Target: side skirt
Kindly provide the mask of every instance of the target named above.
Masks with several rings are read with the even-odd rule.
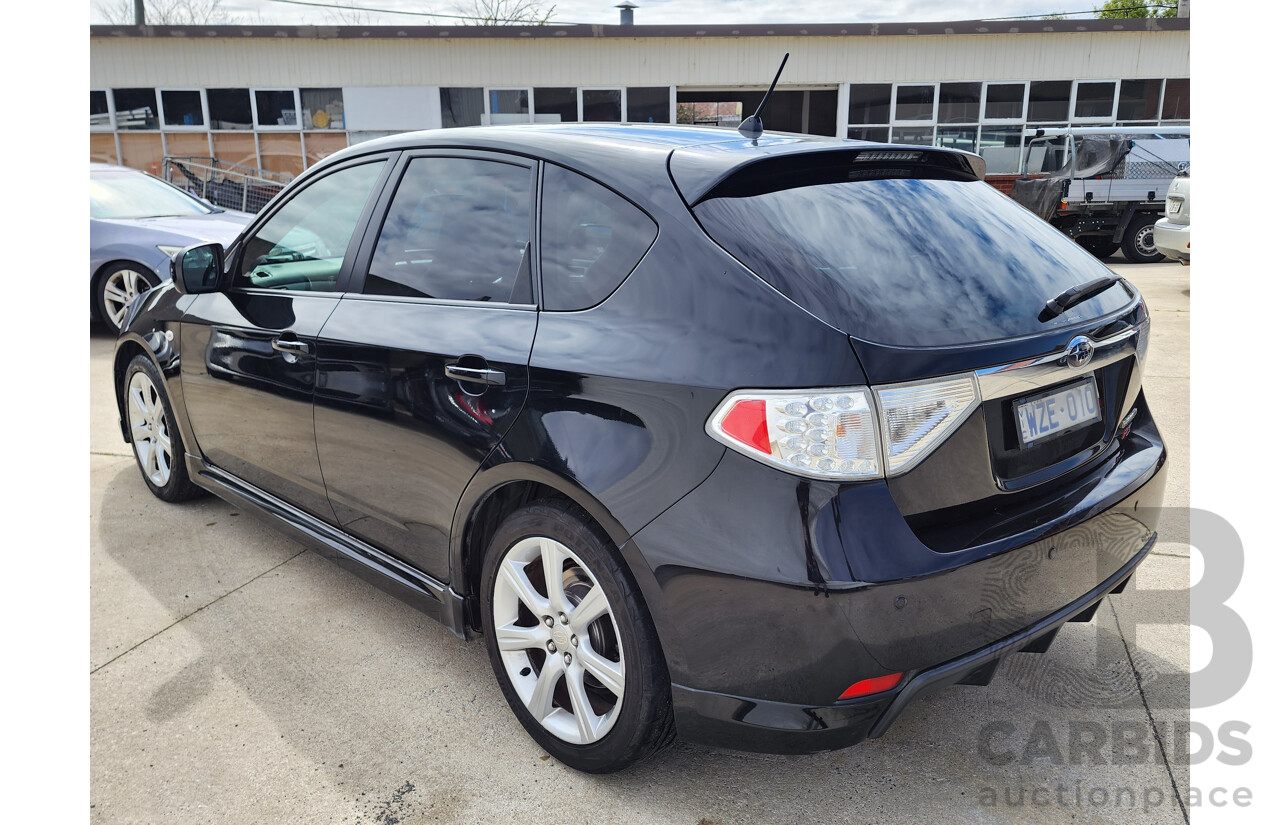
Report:
[[[465,621],[464,598],[446,584],[442,583],[371,545],[367,544],[230,474],[206,463],[201,457],[186,454],[188,474],[197,485],[263,519],[282,532],[337,564],[437,620],[463,639],[473,638],[475,634]]]

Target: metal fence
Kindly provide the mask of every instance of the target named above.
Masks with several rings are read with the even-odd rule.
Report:
[[[207,156],[165,156],[162,164],[164,180],[223,208],[255,213],[262,209],[281,189],[291,181],[293,176],[226,162]]]

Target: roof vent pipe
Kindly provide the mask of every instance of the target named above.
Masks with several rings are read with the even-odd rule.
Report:
[[[634,24],[634,9],[638,7],[627,0],[614,7],[620,9],[620,25],[627,26]]]

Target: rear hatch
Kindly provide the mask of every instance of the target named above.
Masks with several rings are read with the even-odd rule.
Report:
[[[923,539],[936,524],[975,520],[968,539],[954,529],[940,530],[929,544],[942,551],[992,536],[993,519],[1011,524],[1026,507],[1041,507],[1046,496],[1063,496],[1063,485],[1116,450],[1122,422],[1137,403],[1140,384],[1139,354],[1145,345],[1146,311],[1135,288],[1121,280],[1058,314],[1046,313],[1046,302],[1072,287],[1115,275],[1066,236],[983,182],[965,154],[908,147],[857,147],[844,144],[826,151],[767,157],[727,171],[696,194],[681,188],[707,234],[757,275],[824,322],[847,333],[871,384],[879,386],[946,376],[976,375],[981,400],[975,412],[909,471],[888,478],[896,501]],[[1045,415],[1056,407],[1074,412],[1063,425]],[[673,154],[672,176],[680,186],[677,160]]]

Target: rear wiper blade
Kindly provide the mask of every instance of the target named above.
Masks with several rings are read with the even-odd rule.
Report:
[[[1047,300],[1044,308],[1038,316],[1038,320],[1043,323],[1048,321],[1076,305],[1097,296],[1122,280],[1119,276],[1112,275],[1100,278],[1074,286]]]

